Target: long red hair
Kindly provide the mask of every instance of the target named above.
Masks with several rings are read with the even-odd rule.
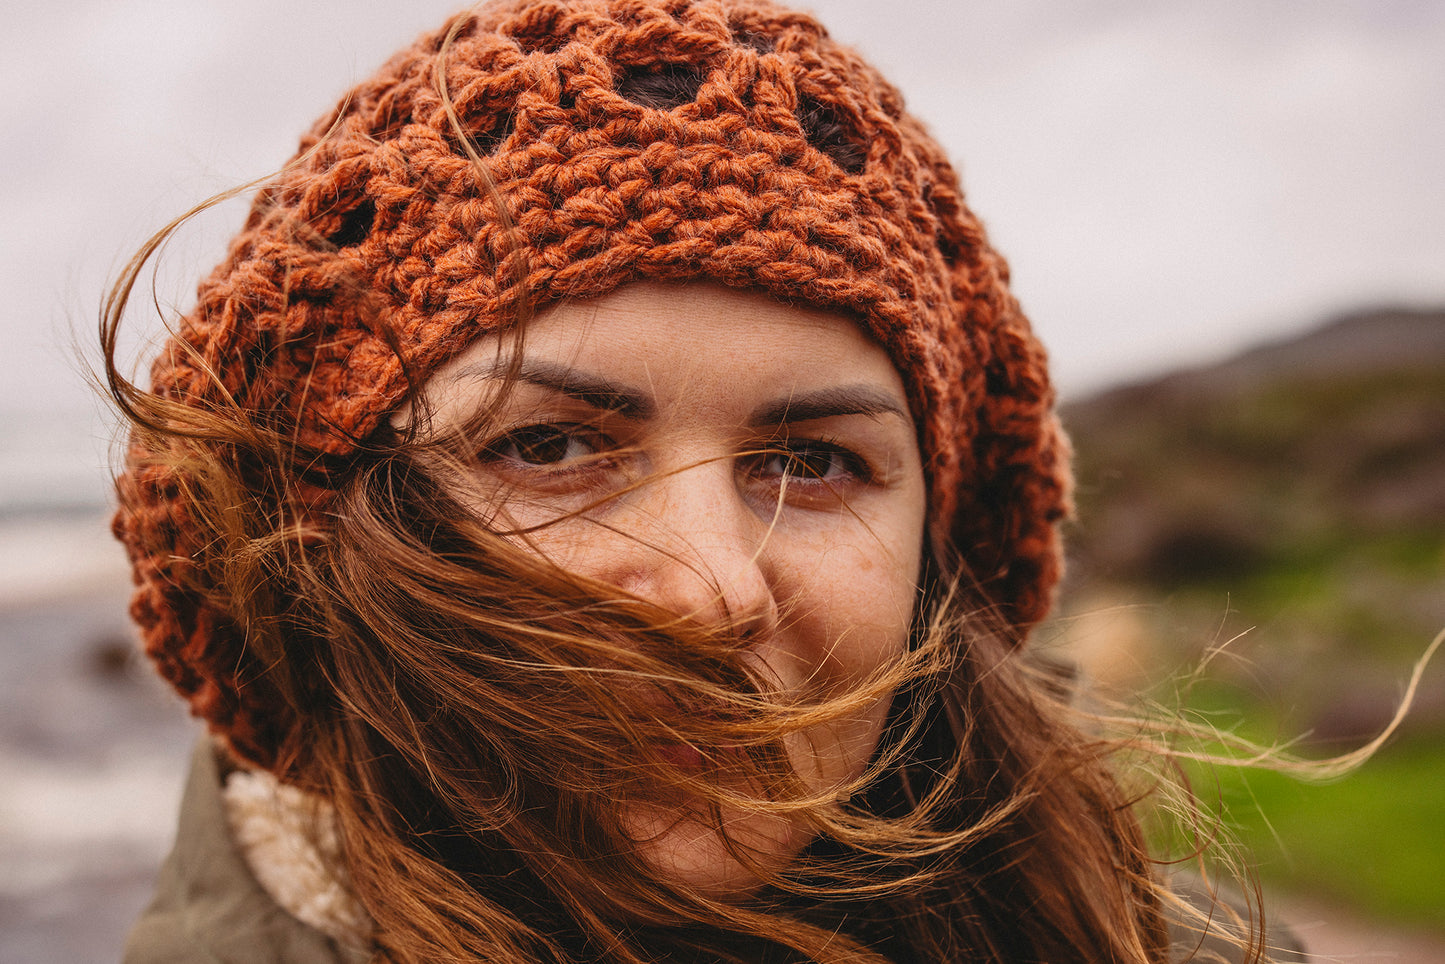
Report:
[[[123,376],[115,345],[133,286],[173,225],[140,252],[114,287],[101,321],[107,381],[132,435],[119,524],[146,587],[134,609],[162,671],[247,762],[261,763],[326,802],[340,831],[345,875],[375,925],[364,938],[380,961],[594,962],[707,961],[1163,961],[1169,957],[1168,919],[1184,912],[1158,874],[1136,816],[1142,792],[1119,766],[1161,749],[1154,738],[1106,739],[1070,705],[1067,685],[1020,646],[1021,627],[1040,615],[1053,575],[1054,532],[1067,500],[1044,376],[994,407],[1001,438],[1007,423],[1023,424],[1035,448],[965,453],[993,475],[976,486],[1000,517],[936,525],[909,654],[842,694],[778,693],[751,670],[731,626],[700,625],[549,564],[480,517],[453,485],[493,417],[485,409],[461,432],[433,435],[372,423],[340,442],[296,421],[313,373],[334,345],[301,346],[245,338],[238,358],[217,358],[189,320],[158,363],[168,386],[151,392]],[[729,841],[724,811],[784,812],[814,828],[813,844],[782,869],[768,869],[732,839],[736,858],[756,868],[765,886],[750,900],[727,903],[657,875],[618,820],[624,806],[678,799]],[[289,206],[325,186],[294,172],[336,147],[321,135],[277,186],[264,191],[248,223],[267,244],[308,253],[305,309],[387,348],[414,404],[423,403],[403,339],[373,291],[327,256],[353,241],[347,219],[325,231]],[[850,785],[821,795],[791,771],[782,740],[893,694],[889,727],[866,772]],[[1003,263],[988,251],[987,264],[957,271],[954,287],[987,281],[1008,349],[1037,369],[1042,359],[1006,290]],[[997,530],[1034,554],[972,579],[958,543]],[[698,773],[647,749],[677,742],[734,747]],[[942,180],[932,203],[957,236],[930,242],[988,249],[963,228],[957,201]],[[254,402],[246,365],[286,381],[287,410]],[[232,324],[242,297],[222,268],[206,324]],[[529,273],[519,244],[498,254],[497,289],[516,290]],[[451,103],[444,105],[495,210],[505,207]],[[222,638],[231,644],[228,686],[195,671]],[[989,392],[1009,392],[1005,356],[987,373],[971,373]],[[804,118],[814,140],[829,144],[833,116]],[[525,297],[507,303],[517,338],[526,334]],[[985,576],[1028,598],[1012,613]],[[1029,502],[1008,486],[1031,470]],[[173,508],[158,518],[135,509],[161,500]],[[237,249],[261,263],[254,236]],[[272,293],[289,298],[286,271]]]

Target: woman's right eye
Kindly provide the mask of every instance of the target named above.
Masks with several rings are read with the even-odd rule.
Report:
[[[608,448],[607,439],[595,431],[573,424],[537,424],[513,430],[490,443],[483,451],[483,460],[493,462],[503,461],[526,467],[549,468],[565,467],[568,463],[595,456]]]

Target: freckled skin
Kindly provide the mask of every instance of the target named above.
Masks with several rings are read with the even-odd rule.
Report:
[[[517,526],[543,525],[531,537],[537,550],[572,571],[612,584],[690,618],[730,621],[753,642],[753,653],[780,687],[839,692],[904,652],[915,604],[927,506],[921,461],[901,379],[885,352],[846,317],[712,284],[670,285],[638,283],[591,301],[561,304],[539,313],[526,330],[523,377],[502,406],[502,432],[480,469],[506,494],[488,510]],[[625,820],[644,853],[662,873],[718,897],[746,894],[758,883],[704,823],[639,809]],[[881,699],[852,717],[799,735],[788,743],[791,763],[808,785],[823,791],[859,775],[882,734],[888,700]],[[458,424],[496,393],[512,339],[489,334],[429,380],[425,391],[438,425]],[[765,863],[781,864],[807,844],[806,831],[782,818],[745,812],[725,815],[730,833]],[[758,450],[786,438],[784,456],[759,457]],[[553,521],[588,505],[580,516]]]

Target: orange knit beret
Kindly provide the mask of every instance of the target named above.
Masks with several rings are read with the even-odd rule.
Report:
[[[1007,285],[1007,268],[964,203],[955,172],[892,87],[809,17],[757,0],[510,0],[464,14],[446,30],[422,38],[345,97],[303,142],[299,157],[261,193],[226,259],[200,287],[199,300],[153,365],[153,392],[203,408],[226,394],[338,470],[293,488],[308,518],[321,527],[347,459],[399,403],[411,378],[423,379],[481,334],[509,323],[523,299],[533,307],[603,294],[634,280],[709,279],[848,314],[885,348],[905,380],[929,475],[931,547],[945,574],[965,571],[1008,623],[1022,631],[1045,615],[1060,570],[1058,525],[1069,509],[1067,451],[1053,414],[1045,358]],[[129,550],[138,586],[131,611],[162,674],[244,755],[266,767],[276,761],[287,709],[268,706],[241,628],[229,617],[230,586],[201,584],[185,570],[200,540],[183,470],[137,443],[120,480],[116,532]],[[475,152],[496,190],[478,176]]]

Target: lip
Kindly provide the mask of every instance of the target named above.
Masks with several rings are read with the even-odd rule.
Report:
[[[703,769],[705,762],[703,755],[696,747],[686,743],[668,743],[658,747],[657,752],[660,757],[670,764],[681,769],[690,770],[699,770]]]

